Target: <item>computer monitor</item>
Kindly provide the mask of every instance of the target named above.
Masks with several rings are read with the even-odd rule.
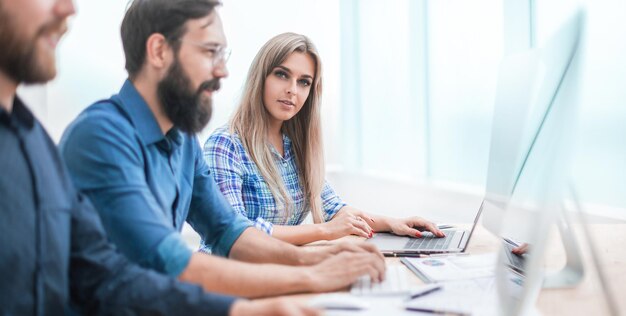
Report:
[[[532,311],[544,280],[543,260],[549,233],[554,224],[559,222],[563,193],[568,181],[570,148],[575,129],[579,87],[578,72],[580,65],[580,44],[584,21],[584,13],[582,9],[575,13],[543,47],[506,57],[500,67],[494,112],[488,173],[483,213],[483,225],[494,234],[527,242],[532,245],[525,259],[523,290],[515,293],[508,288],[510,272],[505,267],[504,256],[500,256],[496,272],[496,284],[498,288],[500,312],[507,315],[527,314]],[[577,283],[582,275],[580,260],[573,267],[554,280],[554,285]],[[567,225],[560,225],[568,235]],[[570,245],[565,248],[577,249]]]

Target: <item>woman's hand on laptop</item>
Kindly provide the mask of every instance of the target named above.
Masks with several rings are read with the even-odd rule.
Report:
[[[375,232],[390,232],[398,235],[416,237],[421,237],[424,230],[432,232],[437,237],[445,237],[445,235],[434,223],[419,217],[410,217],[402,219],[398,219],[374,214],[369,214],[349,206],[345,206],[332,218],[334,219],[340,216],[351,216],[360,218]]]
[[[430,231],[434,236],[439,237],[445,237],[445,235],[442,231],[437,228],[436,224],[422,218],[418,217],[408,217],[410,218],[398,219],[390,218],[388,220],[390,228],[389,231],[397,235],[409,236],[418,238],[422,237],[422,231]]]

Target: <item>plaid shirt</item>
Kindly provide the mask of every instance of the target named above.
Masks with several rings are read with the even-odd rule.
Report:
[[[236,211],[254,221],[257,228],[271,235],[274,224],[283,225],[297,225],[301,223],[310,211],[299,181],[295,157],[291,149],[291,140],[283,133],[284,158],[271,146],[276,165],[285,185],[286,190],[291,194],[293,205],[288,219],[283,218],[283,211],[278,209],[272,194],[256,165],[248,155],[238,135],[231,135],[226,125],[215,131],[206,142],[204,148],[204,157],[221,191]],[[345,204],[329,185],[326,181],[321,194],[325,221],[330,220]]]

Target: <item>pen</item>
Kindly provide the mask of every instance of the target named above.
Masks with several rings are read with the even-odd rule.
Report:
[[[429,254],[429,257],[446,257],[463,256],[467,256],[471,254],[466,252],[465,252],[462,252],[458,253],[435,253]]]
[[[424,296],[442,289],[443,288],[439,285],[435,286],[434,286],[423,291],[418,292],[410,295],[410,297],[406,300],[411,300]]]
[[[425,254],[413,253],[392,253],[386,254],[388,253],[383,253],[384,256],[389,257],[393,256],[394,257],[402,257],[421,258],[429,256]]]
[[[467,313],[454,311],[436,310],[423,308],[410,307],[406,307],[405,310],[426,313],[441,315],[460,316],[467,316],[471,314]]]

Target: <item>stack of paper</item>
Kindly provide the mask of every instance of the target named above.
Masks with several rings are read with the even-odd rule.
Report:
[[[426,282],[439,282],[490,277],[494,275],[497,257],[495,253],[478,255],[454,255],[443,257],[411,258],[403,258],[402,261],[406,266]]]
[[[404,305],[407,310],[456,315],[498,315],[498,295],[495,283],[495,270],[497,257],[495,253],[479,255],[455,255],[444,257],[410,258],[403,258],[402,262],[410,269],[427,282],[441,283],[442,290],[411,300]],[[509,294],[515,297],[521,295],[523,288],[523,276],[509,270],[507,278],[507,285],[510,290]]]

